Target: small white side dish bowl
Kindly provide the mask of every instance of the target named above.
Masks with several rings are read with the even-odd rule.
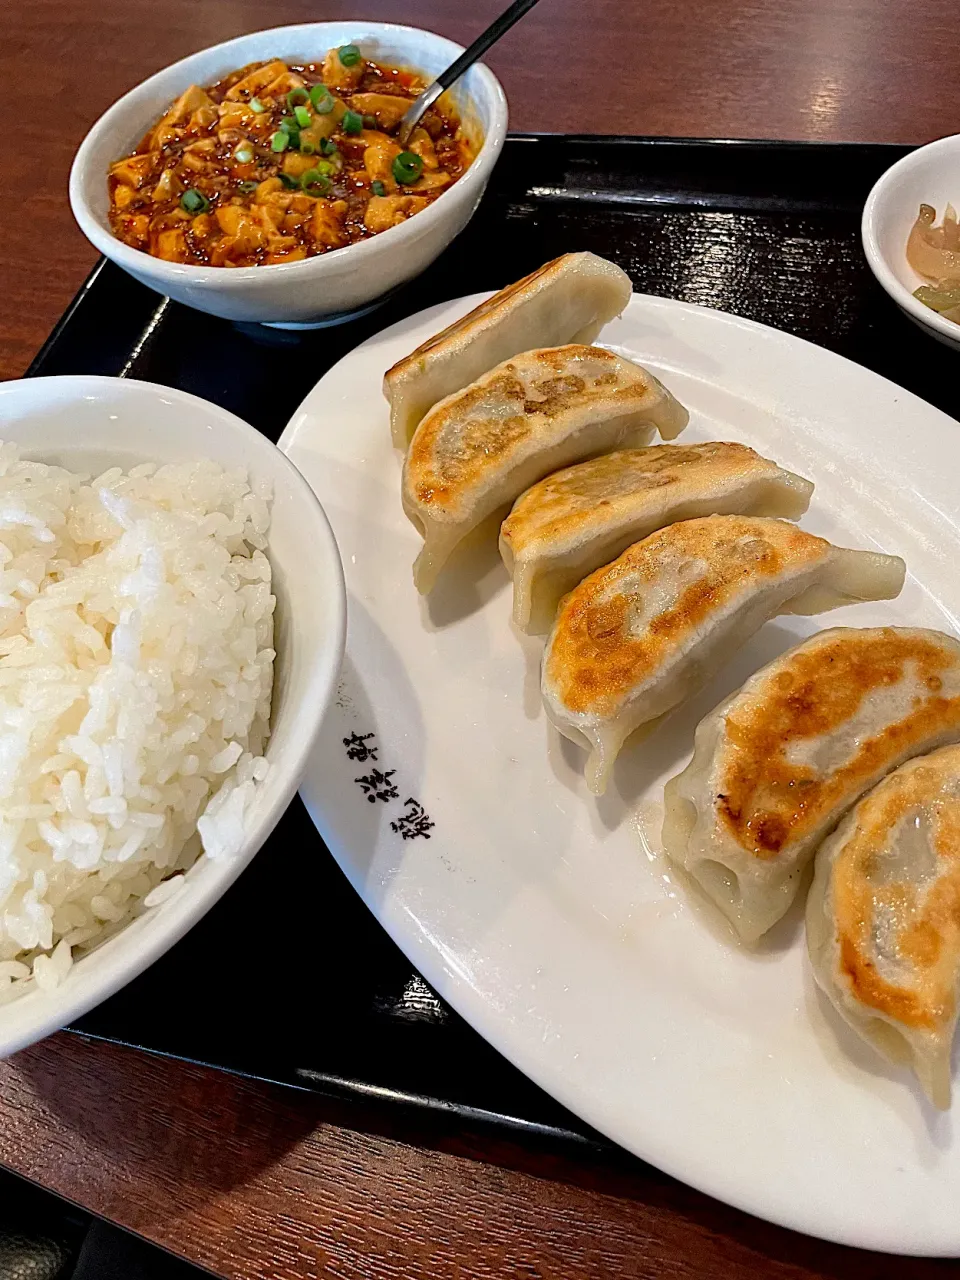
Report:
[[[890,167],[874,185],[864,207],[861,228],[864,251],[872,271],[883,288],[909,317],[944,344],[960,349],[960,325],[944,318],[912,296],[914,289],[930,282],[911,269],[906,257],[907,240],[922,202],[934,206],[940,220],[947,202],[960,206],[960,134],[948,136],[914,150]]]
[[[433,78],[463,52],[462,47],[435,34],[402,25],[358,21],[306,24],[276,28],[236,38],[190,56],[152,76],[115,103],[90,130],[77,153],[70,176],[70,202],[81,229],[98,250],[147,286],[193,308],[232,320],[286,325],[309,324],[359,312],[423,271],[462,230],[475,212],[503,145],[507,126],[507,104],[501,85],[486,67],[475,64],[450,91],[466,126],[482,132],[483,146],[464,175],[427,208],[398,226],[365,240],[325,254],[293,263],[244,268],[205,267],[167,262],[125,245],[113,235],[108,222],[108,165],[130,152],[171,103],[191,84],[208,85],[246,64],[275,57],[297,62],[319,61],[330,48],[353,42],[371,59],[418,70]]]
[[[60,985],[46,993],[30,982],[23,994],[0,1007],[0,1056],[7,1055],[66,1025],[123,986],[179,940],[223,894],[255,855],[294,796],[326,709],[334,697],[344,649],[346,616],[345,590],[339,551],[323,509],[303,476],[274,445],[241,419],[195,396],[149,383],[92,376],[29,379],[0,385],[0,439],[17,443],[26,457],[86,471],[147,461],[170,462],[206,458],[269,481],[273,491],[268,549],[277,604],[275,645],[277,652],[270,735],[265,754],[271,766],[249,811],[245,845],[236,856],[214,860],[203,857],[188,871],[180,890],[143,913],[90,953],[77,959]]]

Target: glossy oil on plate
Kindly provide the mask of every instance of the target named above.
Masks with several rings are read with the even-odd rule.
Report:
[[[817,483],[804,527],[841,545],[886,550],[906,558],[909,579],[899,600],[769,623],[706,690],[642,744],[623,751],[607,795],[598,800],[586,792],[582,753],[548,726],[539,701],[540,640],[518,636],[510,624],[511,590],[492,536],[469,547],[449,568],[429,599],[416,595],[410,570],[421,541],[400,508],[400,456],[392,450],[381,376],[391,364],[481,300],[480,295],[435,307],[376,336],[335,365],[300,407],[280,443],[318,493],[338,537],[348,588],[349,630],[342,686],[304,781],[303,797],[328,846],[366,903],[430,983],[488,1040],[562,1104],[630,1151],[699,1189],[762,1217],[830,1240],[902,1253],[960,1255],[960,1119],[932,1111],[906,1073],[886,1066],[845,1027],[815,992],[797,909],[751,953],[678,880],[659,851],[662,785],[687,762],[697,721],[757,668],[821,626],[925,625],[958,634],[960,425],[889,382],[818,347],[728,314],[639,295],[599,342],[650,367],[692,411],[681,441],[738,440]]]

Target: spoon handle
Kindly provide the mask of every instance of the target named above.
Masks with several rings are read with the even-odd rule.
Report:
[[[436,83],[447,89],[458,79],[460,75],[484,54],[490,46],[494,43],[536,4],[539,0],[515,0],[456,60],[436,78]]]

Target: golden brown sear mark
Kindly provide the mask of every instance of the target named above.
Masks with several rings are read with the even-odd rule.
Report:
[[[645,393],[649,382],[640,376],[621,383],[616,356],[601,349],[573,343],[563,347],[525,353],[523,366],[510,361],[433,409],[421,423],[411,443],[407,462],[412,473],[421,477],[415,493],[420,502],[443,505],[466,489],[490,467],[491,460],[513,451],[534,430],[533,423],[538,418],[548,422],[596,399],[597,378],[603,378],[603,400],[634,399]],[[614,386],[610,385],[608,374],[612,374]]]
[[[956,793],[960,778],[960,748],[949,748],[928,758],[936,763],[928,766],[923,759],[887,779],[858,806],[856,827],[836,858],[832,870],[833,908],[839,942],[839,967],[861,1004],[915,1029],[933,1032],[950,1025],[954,1016],[956,976],[960,955],[960,800]],[[932,881],[900,874],[879,885],[869,871],[879,860],[888,859],[900,825],[922,815],[927,819],[936,868]],[[878,967],[877,927],[882,914],[888,949],[897,957],[886,975]],[[891,920],[900,925],[891,938]]]
[[[553,271],[566,255],[561,255],[514,283],[505,287],[473,309],[468,314],[424,342],[394,368],[399,369],[401,365],[414,364],[441,343],[446,344],[453,337],[472,328],[482,319],[493,310],[498,309],[519,293],[530,288],[538,278]]]
[[[693,446],[670,444],[618,451],[564,469],[539,482],[521,496],[500,531],[505,540],[520,549],[529,540],[557,541],[574,532],[585,523],[590,523],[598,508],[611,507],[620,500],[634,498],[650,490],[683,485],[694,463],[707,485],[742,473],[746,470],[771,465],[746,446],[725,442],[710,442]]]
[[[830,545],[783,522],[728,516],[690,520],[661,529],[627,550],[618,560],[589,576],[562,600],[547,659],[547,678],[566,707],[574,713],[610,715],[623,697],[658,670],[669,652],[749,582],[775,577],[784,569],[818,562]],[[697,576],[684,587],[670,605],[635,631],[632,624],[646,585],[695,563]]]
[[[943,681],[939,675],[953,660],[942,648],[920,637],[886,629],[879,640],[873,631],[861,637],[847,633],[831,642],[796,654],[789,668],[776,674],[775,691],[761,692],[726,718],[726,732],[732,756],[721,783],[718,807],[728,828],[740,845],[762,858],[775,857],[783,846],[813,827],[846,795],[857,795],[882,763],[901,754],[912,742],[927,741],[939,724],[960,723],[960,700],[937,697]],[[866,696],[882,687],[896,684],[912,673],[931,696],[918,699],[909,716],[865,741],[844,765],[821,776],[813,767],[789,760],[798,744],[826,735],[851,719]]]

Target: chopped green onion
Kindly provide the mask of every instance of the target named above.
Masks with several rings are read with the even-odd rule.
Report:
[[[361,60],[362,55],[358,47],[354,44],[347,44],[338,49],[339,60],[344,67],[352,67],[357,65]]]
[[[319,160],[315,166],[315,171],[326,177],[332,176],[336,171],[336,166],[329,161]]]
[[[254,158],[253,150],[248,146],[240,146],[234,154],[234,158],[241,164],[248,164],[252,162]]]
[[[371,188],[374,196],[379,197],[384,197],[386,194],[386,189],[384,183],[380,180],[374,180],[371,185]]]
[[[263,113],[266,109],[257,97],[250,98],[249,104],[248,104],[253,111],[258,114]]]
[[[365,128],[370,129],[376,128],[376,117],[365,113],[362,117],[363,124]]]
[[[312,168],[302,175],[300,182],[302,190],[308,195],[325,195],[330,191],[331,187],[330,179],[317,168]]]
[[[284,151],[288,146],[290,142],[290,136],[285,132],[281,130],[274,133],[271,138],[270,143],[272,151],[278,153]]]
[[[326,85],[322,83],[318,83],[311,88],[309,92],[309,100],[316,108],[323,99],[327,99],[331,97],[330,91]]]
[[[300,184],[298,180],[294,179],[289,175],[281,171],[278,176],[283,186],[289,189],[300,189]]]
[[[295,87],[286,96],[288,107],[291,111],[295,111],[297,104],[304,105],[310,100],[310,93],[303,87]]]
[[[311,140],[306,138],[301,138],[299,146],[299,149],[302,154],[309,155],[315,154],[317,148]]]
[[[210,201],[197,189],[191,188],[184,192],[181,198],[180,203],[182,208],[189,213],[194,214],[205,212],[210,208]]]
[[[259,184],[255,181],[249,180],[242,180],[237,185],[240,193],[246,195],[253,193],[257,188]]]
[[[341,123],[341,128],[344,134],[351,135],[357,135],[362,132],[363,124],[363,120],[361,115],[349,109],[344,114]]]
[[[287,138],[289,147],[295,148],[299,147],[300,135],[298,123],[294,118],[288,117],[284,117],[280,119],[279,128],[279,133],[283,136]],[[274,147],[275,150],[282,150],[283,148]]]
[[[333,96],[328,93],[327,96],[323,97],[318,101],[313,104],[318,115],[325,115],[331,113],[335,108],[337,100]]]
[[[330,156],[338,154],[336,145],[330,138],[323,138],[320,142],[320,150],[322,154]]]
[[[308,128],[311,122],[311,116],[309,111],[303,106],[297,105],[294,109],[294,113],[297,122],[301,128]]]
[[[409,151],[404,151],[395,157],[392,164],[392,172],[395,179],[400,185],[410,185],[420,177],[423,171],[423,161],[421,157]]]

